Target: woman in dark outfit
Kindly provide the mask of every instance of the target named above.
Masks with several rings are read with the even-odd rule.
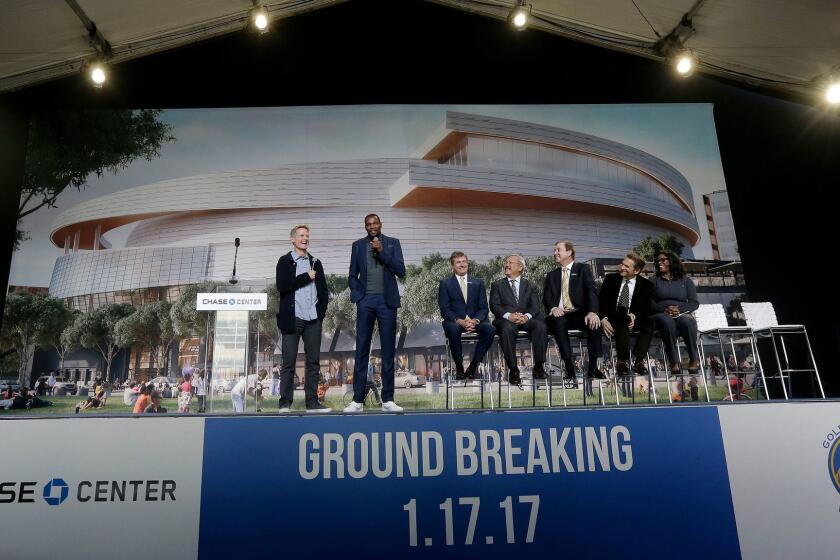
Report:
[[[661,333],[672,375],[681,373],[681,366],[677,352],[677,337],[682,336],[689,358],[688,370],[690,374],[699,374],[699,359],[697,345],[697,324],[691,313],[699,307],[695,286],[692,280],[686,276],[681,260],[671,251],[661,251],[656,254],[655,262],[656,270],[654,281],[654,314],[652,318]]]

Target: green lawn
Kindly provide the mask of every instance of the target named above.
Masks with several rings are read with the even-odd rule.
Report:
[[[428,393],[421,390],[397,390],[395,400],[408,411],[443,410],[447,409],[445,387],[441,385],[439,393]],[[75,405],[83,401],[84,397],[71,396],[45,397],[53,406],[29,410],[0,410],[0,415],[28,415],[41,416],[75,414]],[[542,385],[534,394],[531,386],[526,385],[523,390],[513,387],[510,392],[510,407],[519,408],[548,407],[548,393]],[[482,409],[481,396],[477,386],[457,385],[454,391],[455,409]],[[582,389],[567,389],[565,393],[566,406],[598,406],[601,402],[601,395],[597,380],[593,385],[594,396],[587,397],[585,404]],[[130,414],[133,407],[123,404],[122,393],[118,392],[109,398],[104,409],[91,409],[80,413],[88,415]],[[485,389],[483,409],[509,406],[507,385],[503,385],[500,398],[497,384],[491,397],[490,391]],[[207,413],[232,413],[232,406],[229,394],[214,396],[212,403],[208,400]],[[339,388],[332,388],[323,402],[337,411],[343,409],[348,398],[344,396]],[[725,384],[720,382],[717,386],[709,386],[711,402],[722,400],[729,395]],[[614,386],[605,382],[603,388],[603,398],[606,405],[616,406],[616,395]],[[562,407],[564,403],[563,388],[554,386],[551,396],[551,407]],[[658,405],[669,405],[668,392],[664,382],[657,382]],[[277,397],[266,397],[261,408],[263,413],[277,413]],[[637,392],[634,404],[641,405],[653,404],[652,396]],[[297,390],[293,410],[303,412],[305,408],[302,393]],[[177,412],[177,399],[163,399],[163,405],[170,413]],[[633,405],[633,399],[623,396],[619,389],[619,402],[623,405]],[[248,413],[254,411],[254,401],[250,398],[247,404]],[[699,390],[700,402],[705,402],[705,394],[701,383]],[[756,390],[750,390],[746,393],[756,400]],[[197,402],[194,398],[192,412],[197,410]],[[369,409],[376,410],[379,406],[373,405]],[[371,397],[366,404],[371,405]]]

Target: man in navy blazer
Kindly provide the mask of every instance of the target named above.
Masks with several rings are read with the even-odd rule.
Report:
[[[367,374],[372,336],[374,325],[378,322],[381,348],[382,410],[390,412],[400,412],[404,410],[394,402],[394,382],[397,311],[401,302],[396,279],[405,277],[405,265],[399,240],[381,234],[381,220],[377,214],[368,214],[364,220],[367,236],[353,243],[349,273],[349,284],[351,292],[351,302],[357,305],[355,365],[354,370],[354,399],[343,412],[362,412],[367,386]]]
[[[455,364],[457,380],[471,379],[475,378],[478,367],[492,344],[496,329],[488,320],[489,311],[485,287],[481,279],[468,276],[468,258],[463,252],[454,251],[449,259],[455,274],[440,281],[438,298],[444,332],[449,342],[451,355]],[[470,364],[465,372],[463,365],[463,356],[461,340],[462,333],[476,333],[478,340]]]
[[[546,275],[543,294],[543,305],[546,312],[546,323],[549,334],[553,334],[565,367],[567,379],[575,379],[575,370],[569,335],[569,330],[578,330],[586,332],[589,361],[587,374],[591,377],[604,377],[598,368],[598,358],[602,356],[602,334],[598,312],[599,303],[597,289],[592,271],[589,266],[574,261],[575,249],[571,241],[563,239],[554,245],[554,260],[558,267]]]

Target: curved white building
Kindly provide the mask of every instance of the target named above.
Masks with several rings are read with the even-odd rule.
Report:
[[[683,175],[667,163],[638,149],[586,134],[525,122],[449,112],[443,125],[411,158],[318,162],[188,177],[132,188],[86,202],[59,215],[50,238],[68,253],[57,259],[49,288],[53,296],[70,299],[76,308],[87,309],[108,302],[176,297],[180,285],[229,278],[233,259],[233,237],[242,238],[237,269],[240,277],[258,280],[273,279],[277,257],[289,250],[288,233],[293,224],[306,223],[312,228],[311,252],[321,259],[327,273],[347,274],[351,241],[364,236],[363,217],[373,211],[381,216],[384,233],[400,238],[407,263],[418,263],[424,255],[462,250],[478,261],[514,251],[530,256],[551,254],[552,244],[561,237],[575,240],[579,259],[620,256],[645,236],[671,232],[690,248],[700,240],[691,187]],[[102,236],[110,230],[129,223],[137,223],[123,249],[110,249]]]

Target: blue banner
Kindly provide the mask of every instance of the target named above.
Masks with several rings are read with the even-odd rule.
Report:
[[[338,417],[207,418],[206,422],[199,539],[199,559],[227,559],[250,554],[309,559],[341,554],[351,558],[462,558],[500,559],[522,554],[532,557],[567,556],[577,558],[741,558],[717,410],[710,407],[620,410],[527,411]]]

